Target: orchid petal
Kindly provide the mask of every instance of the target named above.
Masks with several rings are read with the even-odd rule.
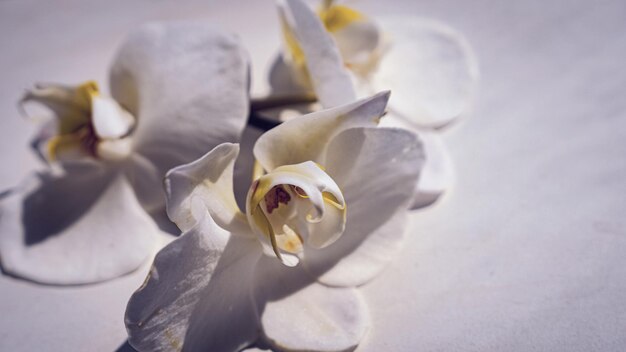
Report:
[[[417,184],[411,209],[415,209],[427,206],[433,203],[449,189],[451,188],[454,181],[454,169],[452,161],[447,148],[439,133],[426,129],[417,128],[403,119],[397,117],[390,113],[386,118],[382,120],[380,126],[391,127],[391,126],[404,128],[416,133],[422,142],[425,154],[425,162]]]
[[[137,125],[134,134],[136,151],[154,163],[162,176],[172,167],[195,160],[212,148],[223,142],[237,141],[246,123],[248,108],[248,56],[235,36],[223,34],[205,23],[191,23],[153,24],[145,26],[131,34],[122,46],[112,67],[110,83],[113,97],[137,118]]]
[[[349,104],[308,114],[304,117],[287,121],[262,135],[257,141],[254,148],[254,154],[257,159],[266,170],[272,170],[281,165],[295,164],[307,161],[314,161],[324,166],[327,144],[337,135],[348,128],[366,126],[376,126],[380,118],[384,113],[390,92],[382,92],[371,97]]]
[[[16,190],[3,199],[0,217],[0,254],[5,272],[30,280],[50,284],[83,284],[107,280],[135,270],[155,249],[158,229],[152,220],[139,205],[128,182],[122,175],[109,173],[98,168],[72,171],[61,177],[43,175],[22,190]]]
[[[302,259],[304,267],[323,283],[335,286],[351,286],[363,284],[375,276],[398,252],[403,236],[402,225],[395,222],[402,222],[404,218],[395,215],[405,212],[411,202],[414,189],[424,162],[424,152],[421,144],[413,133],[402,129],[380,128],[353,128],[343,132],[332,141],[328,149],[327,171],[335,180],[342,190],[348,206],[346,231],[333,245],[321,250],[307,248]]]
[[[56,84],[39,84],[33,89],[27,91],[20,101],[20,105],[31,101],[39,103],[50,109],[54,114],[59,123],[57,129],[57,134],[65,134],[74,132],[77,127],[89,122],[90,117],[92,96],[98,94],[98,88],[95,82],[90,81],[77,86],[73,86]]]
[[[194,204],[195,216],[200,219],[197,224],[158,253],[146,281],[132,296],[126,310],[125,322],[129,335],[129,343],[139,351],[205,350],[212,351],[238,350],[256,340],[259,328],[253,301],[250,295],[251,289],[246,286],[252,281],[251,270],[258,259],[259,247],[254,241],[231,236],[213,221],[201,204]],[[206,216],[201,216],[202,210]]]
[[[369,328],[369,313],[363,298],[355,288],[331,288],[310,281],[308,277],[299,267],[287,268],[266,257],[259,262],[255,275],[256,283],[255,296],[263,330],[263,337],[273,350],[288,351],[343,351],[355,349]]]
[[[92,96],[92,108],[91,117],[95,132],[100,138],[107,139],[115,139],[123,137],[129,133],[135,122],[134,117],[114,100],[110,98],[99,95]]]
[[[294,36],[298,46],[304,56],[311,83],[316,94],[323,107],[333,107],[351,102],[356,99],[351,76],[343,64],[343,60],[332,38],[317,15],[302,0],[285,0],[279,2],[279,12],[286,33]]]
[[[425,155],[425,162],[417,186],[411,207],[413,209],[424,207],[433,203],[442,195],[451,188],[454,182],[454,169],[452,161],[447,148],[440,136],[436,132],[430,131],[422,131],[419,135],[423,143]]]
[[[320,16],[326,28],[332,35],[337,44],[339,50],[344,63],[351,70],[364,77],[366,77],[373,72],[385,51],[386,47],[384,38],[379,27],[373,20],[359,12],[349,7],[342,5],[333,5],[320,11]]]
[[[367,331],[369,321],[365,302],[359,292],[353,288],[332,288],[317,284],[313,284],[279,301],[268,302],[262,315],[262,324],[265,339],[278,349],[288,351],[344,351],[349,350],[357,346]]]
[[[136,196],[146,211],[151,212],[158,209],[162,209],[165,203],[165,193],[163,189],[163,179],[154,163],[137,153],[130,154],[130,161],[125,164],[124,172],[134,189]]]
[[[218,146],[196,161],[174,168],[167,173],[165,181],[167,212],[170,219],[176,223],[182,231],[186,231],[193,227],[199,220],[193,217],[192,202],[195,197],[203,203],[215,221],[220,227],[237,234],[250,234],[250,229],[247,224],[245,215],[239,209],[235,200],[233,190],[233,168],[239,152],[238,144],[225,143]]]
[[[412,17],[393,17],[383,21],[381,26],[390,33],[393,42],[390,49],[381,61],[379,70],[372,78],[373,90],[391,89],[394,93],[390,103],[390,110],[419,126],[438,127],[449,123],[467,110],[478,79],[478,70],[475,57],[469,45],[461,35],[445,25],[432,21],[417,21]]]

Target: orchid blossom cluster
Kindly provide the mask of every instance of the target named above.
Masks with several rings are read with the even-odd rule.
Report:
[[[408,210],[433,202],[451,182],[449,158],[435,129],[462,113],[476,76],[472,55],[464,41],[444,26],[405,21],[396,32],[384,33],[376,23],[357,10],[325,0],[317,13],[301,0],[278,1],[278,16],[283,30],[284,48],[269,77],[275,94],[288,85],[315,97],[318,105],[309,113],[289,119],[261,135],[253,146],[254,171],[244,186],[247,196],[237,203],[236,161],[241,160],[239,140],[249,111],[247,57],[237,40],[201,23],[153,24],[133,33],[121,48],[111,71],[111,97],[104,96],[93,81],[78,86],[42,85],[26,93],[22,102],[35,101],[49,108],[56,116],[51,126],[45,126],[33,144],[51,168],[4,196],[0,230],[0,254],[5,271],[43,283],[70,284],[94,282],[113,278],[137,268],[158,245],[159,231],[151,216],[164,207],[168,217],[183,233],[157,252],[147,278],[129,300],[125,318],[130,344],[139,351],[237,351],[253,346],[290,351],[342,351],[355,349],[370,328],[367,306],[358,288],[376,276],[401,250]],[[405,64],[406,72],[388,72],[385,65],[397,66],[396,58]],[[390,100],[390,89],[402,99]]]

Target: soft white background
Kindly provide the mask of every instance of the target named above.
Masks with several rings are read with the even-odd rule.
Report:
[[[443,21],[464,33],[480,59],[482,78],[478,99],[470,115],[444,132],[457,168],[456,186],[436,206],[414,213],[406,249],[384,274],[363,289],[372,309],[373,329],[358,351],[617,351],[626,349],[626,66],[626,1],[497,1],[493,0],[373,1],[356,3],[369,14],[410,13]],[[262,92],[268,64],[278,47],[279,37],[274,6],[271,0],[239,1],[29,1],[3,0],[0,9],[0,189],[17,184],[36,164],[27,146],[36,126],[18,115],[15,104],[23,89],[38,81],[75,83],[94,78],[106,86],[107,70],[116,49],[127,31],[148,20],[193,18],[211,22],[239,34],[254,59],[254,92]],[[111,282],[82,287],[46,287],[0,275],[0,351],[111,351],[125,346],[123,314],[127,298],[145,277],[145,269]]]

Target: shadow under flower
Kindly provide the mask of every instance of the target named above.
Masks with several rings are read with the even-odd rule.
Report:
[[[97,201],[112,180],[109,174],[105,174],[96,170],[79,170],[73,169],[64,176],[55,176],[48,173],[37,174],[39,186],[25,197],[22,203],[22,223],[24,230],[24,244],[28,246],[35,245],[46,240],[50,237],[59,234],[82,218]],[[71,192],[77,188],[81,192]]]

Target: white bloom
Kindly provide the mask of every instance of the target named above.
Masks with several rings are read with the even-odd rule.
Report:
[[[261,338],[275,350],[341,351],[355,348],[369,327],[367,308],[355,287],[373,278],[397,252],[404,234],[404,220],[423,161],[423,149],[415,135],[402,129],[376,127],[385,109],[390,94],[382,93],[370,98],[292,119],[263,134],[253,147],[256,160],[267,173],[254,180],[249,187],[245,214],[238,208],[233,193],[233,171],[239,148],[236,144],[223,143],[195,162],[175,168],[166,176],[167,213],[184,233],[158,253],[148,277],[129,302],[125,319],[131,345],[141,351],[191,350],[236,351]]]
[[[398,28],[395,32],[398,36],[389,50],[381,48],[387,46],[382,34],[371,34],[378,31],[378,26],[364,15],[343,5],[326,5],[317,16],[302,0],[286,0],[279,3],[279,13],[285,37],[286,48],[283,56],[294,77],[299,77],[299,82],[315,92],[322,106],[329,107],[355,100],[357,94],[352,73],[356,73],[360,78],[361,85],[366,84],[365,90],[370,90],[374,87],[394,89],[388,116],[382,122],[383,126],[406,128],[419,135],[424,144],[426,163],[415,190],[412,208],[426,206],[437,200],[454,182],[454,169],[447,149],[437,131],[424,127],[442,124],[457,116],[466,108],[477,75],[474,60],[469,47],[460,36],[448,28],[428,21],[417,21],[412,18],[389,21],[389,28]],[[289,77],[283,77],[279,83],[276,67],[272,73],[274,87]],[[382,52],[386,53],[378,67]],[[403,84],[392,84],[396,80]]]
[[[380,24],[357,10],[330,0],[324,1],[317,14],[319,24],[314,24],[303,12],[311,12],[302,1],[279,0],[279,12],[285,45],[282,54],[282,58],[296,84],[306,89],[314,89],[320,100],[324,100],[324,94],[313,80],[316,75],[310,71],[320,57],[306,47],[319,47],[321,35],[310,35],[320,26],[328,32],[337,48],[338,62],[352,74],[360,91],[367,95],[379,90],[390,89],[395,93],[390,101],[389,111],[410,125],[423,128],[441,127],[454,120],[468,109],[478,77],[478,69],[471,47],[460,34],[443,24],[410,16],[383,17],[379,19]],[[278,74],[279,69],[275,69],[273,74]],[[323,53],[325,57],[331,53]],[[318,76],[318,81],[324,77]]]
[[[203,24],[148,25],[131,34],[119,51],[110,73],[111,98],[102,94],[93,81],[74,87],[55,85],[41,85],[25,94],[24,102],[33,101],[47,106],[56,118],[38,136],[36,142],[44,157],[62,170],[61,174],[47,170],[23,183],[3,196],[0,220],[0,252],[3,270],[14,275],[39,282],[57,284],[81,284],[109,279],[134,270],[149,257],[157,242],[158,228],[147,211],[163,209],[162,180],[167,170],[177,165],[196,159],[208,149],[227,141],[237,141],[245,123],[248,110],[248,74],[247,57],[235,37],[222,34]]]

